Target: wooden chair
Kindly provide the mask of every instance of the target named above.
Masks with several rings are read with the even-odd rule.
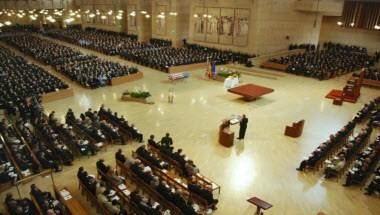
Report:
[[[284,135],[296,138],[301,136],[303,131],[304,123],[305,121],[303,120],[301,120],[297,122],[292,124],[292,126],[286,126],[285,130]]]

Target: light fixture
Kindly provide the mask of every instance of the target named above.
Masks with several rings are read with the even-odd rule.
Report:
[[[116,18],[116,19],[121,20],[122,18],[122,16],[121,15],[117,15]]]
[[[146,13],[145,18],[150,18],[151,17],[148,13],[147,15]]]
[[[4,24],[8,26],[10,26],[12,23],[9,21],[5,21]]]
[[[198,18],[200,16],[198,14],[194,14],[193,16],[194,18]]]
[[[132,17],[136,16],[136,12],[134,11],[133,10],[130,14],[130,16],[134,16]]]
[[[143,14],[147,14],[147,11],[144,10],[139,13]]]
[[[0,23],[0,28],[4,26],[4,24],[2,23]]]
[[[208,19],[212,18],[212,15],[208,15],[207,18],[210,18]]]
[[[94,18],[95,16],[96,15],[92,13],[90,14],[89,15],[90,18]]]
[[[177,12],[169,12],[169,15],[173,16],[177,16]]]
[[[350,24],[351,27],[354,27],[355,25],[354,21],[353,23],[352,21]]]
[[[76,15],[77,18],[81,18],[81,15],[79,14]]]
[[[51,23],[55,23],[57,21],[53,18],[49,20]]]
[[[76,19],[72,18],[67,18],[69,19],[63,20],[67,23],[70,23],[74,21]]]
[[[113,11],[111,10],[106,14],[111,15],[113,14]]]
[[[86,14],[90,13],[90,10],[86,10],[85,12]]]
[[[337,24],[338,26],[342,26],[344,24],[340,21],[338,21]]]
[[[379,25],[376,25],[375,24],[374,29],[379,30],[380,30],[380,26]]]
[[[203,14],[203,16],[205,19],[208,15],[207,14]]]
[[[101,19],[105,20],[107,18],[104,14],[103,16],[102,14]]]
[[[124,13],[124,11],[122,10],[118,10],[119,13]]]

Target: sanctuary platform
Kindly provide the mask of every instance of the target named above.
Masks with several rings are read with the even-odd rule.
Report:
[[[273,89],[252,84],[246,84],[244,85],[240,85],[240,86],[228,89],[228,92],[239,95],[243,96],[243,99],[247,101],[252,101],[263,95],[271,93],[274,91]]]

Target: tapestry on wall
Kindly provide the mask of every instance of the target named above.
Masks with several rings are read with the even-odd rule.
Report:
[[[195,7],[192,19],[193,21],[193,37],[195,41],[215,43],[227,45],[246,46],[248,43],[249,29],[250,9],[221,8],[217,8],[211,7],[207,8],[199,7]]]

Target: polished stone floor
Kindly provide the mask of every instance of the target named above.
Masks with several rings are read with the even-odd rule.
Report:
[[[252,196],[257,196],[275,205],[264,214],[315,214],[320,211],[333,215],[361,214],[359,215],[380,214],[380,198],[365,196],[360,188],[344,188],[341,181],[323,179],[321,173],[301,173],[295,170],[301,160],[306,156],[320,143],[328,138],[329,134],[334,133],[339,129],[367,102],[379,95],[379,90],[366,88],[362,88],[362,95],[356,104],[345,103],[341,106],[334,106],[331,101],[323,97],[333,88],[342,88],[348,76],[322,82],[317,80],[292,75],[261,71],[250,75],[243,74],[242,79],[243,83],[252,83],[272,88],[274,92],[248,104],[235,95],[227,93],[221,82],[203,80],[203,71],[194,71],[189,79],[173,83],[167,82],[167,74],[147,68],[138,66],[144,73],[144,79],[122,85],[91,90],[85,89],[63,77],[74,89],[75,96],[62,100],[45,104],[46,112],[55,111],[57,116],[63,120],[67,108],[72,108],[77,115],[91,107],[95,109],[104,104],[125,117],[144,133],[145,137],[153,133],[158,139],[169,131],[173,137],[175,148],[181,148],[198,166],[203,174],[221,186],[218,210],[214,212],[215,215],[254,214],[256,208],[245,201]],[[63,172],[54,175],[54,180],[58,187],[66,186],[75,191],[76,196],[84,206],[95,214],[89,203],[77,191],[76,169],[81,165],[91,173],[95,173],[95,163],[97,159],[104,158],[108,164],[114,164],[114,153],[120,146],[114,146],[94,157],[77,159],[73,167],[65,167]],[[245,141],[235,141],[234,147],[226,148],[218,144],[218,127],[222,120],[230,115],[245,113],[249,119]],[[121,101],[120,97],[123,90],[146,89],[152,94],[155,104],[151,105]],[[301,119],[306,121],[303,135],[296,140],[283,135],[285,125]],[[40,178],[31,181],[44,189],[51,189],[50,177]],[[22,196],[28,196],[30,183],[20,186]],[[138,142],[122,147],[127,153],[139,146]],[[174,104],[167,103],[167,97],[170,90],[175,92]],[[128,63],[117,57],[104,57],[111,60]],[[239,126],[234,126],[233,130],[237,131]],[[9,190],[16,194],[16,188]],[[379,134],[379,130],[375,130],[375,134]],[[5,197],[3,192],[0,197]]]

